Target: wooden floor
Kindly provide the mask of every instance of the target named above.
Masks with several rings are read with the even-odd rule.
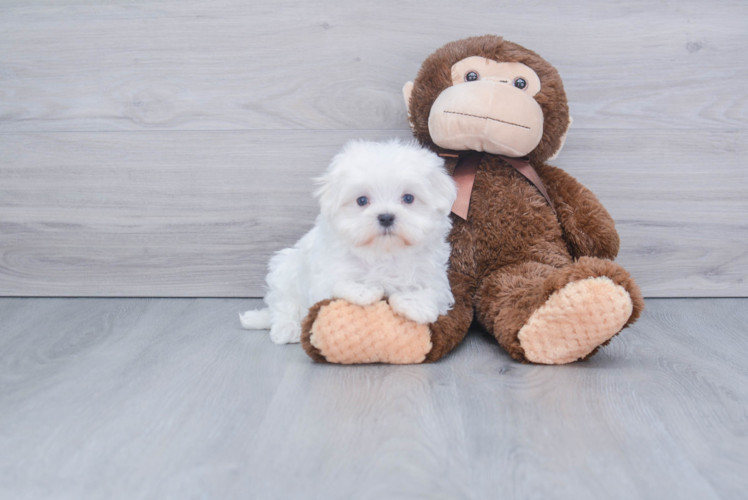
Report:
[[[546,498],[594,499],[745,498],[748,476],[748,299],[651,299],[641,320],[590,361],[557,368],[516,364],[487,336],[476,331],[450,356],[436,365],[345,367],[313,364],[298,345],[275,346],[264,333],[242,331],[236,314],[257,301],[234,299],[130,299],[0,298],[0,499],[276,498]]]

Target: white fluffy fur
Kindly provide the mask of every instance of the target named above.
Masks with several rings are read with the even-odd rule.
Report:
[[[327,172],[317,180],[319,187],[315,194],[322,208],[314,227],[292,247],[279,252],[270,260],[265,301],[268,308],[239,315],[246,329],[270,329],[271,339],[278,344],[299,342],[302,321],[311,306],[322,299],[340,298],[359,305],[368,305],[386,296],[394,311],[416,322],[429,324],[453,307],[453,299],[447,276],[447,267],[450,250],[446,238],[451,226],[449,214],[456,195],[456,186],[437,155],[414,144],[395,141],[380,143],[353,140],[333,160]],[[384,212],[395,216],[394,224],[387,229],[376,218]],[[365,206],[358,206],[357,199],[363,195],[371,201]],[[415,200],[411,205],[402,201],[405,194],[412,194]]]

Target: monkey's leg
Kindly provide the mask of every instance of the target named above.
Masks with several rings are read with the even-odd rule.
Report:
[[[384,301],[363,307],[351,304],[343,300],[326,300],[313,305],[302,325],[301,343],[307,354],[316,361],[346,364],[369,363],[411,364],[436,361],[452,350],[465,337],[473,317],[471,280],[457,272],[450,272],[450,281],[456,305],[445,315],[440,316],[434,324],[420,325],[395,314]]]
[[[516,360],[547,364],[564,364],[591,356],[614,336],[637,319],[644,306],[638,286],[624,269],[611,261],[588,257],[584,257],[564,267],[556,268],[534,262],[527,262],[505,267],[484,278],[476,298],[476,311],[478,319],[497,339],[500,345]]]

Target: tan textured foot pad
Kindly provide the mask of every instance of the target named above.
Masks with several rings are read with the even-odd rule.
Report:
[[[343,300],[336,300],[320,308],[311,330],[310,342],[329,362],[342,364],[369,363],[413,364],[423,362],[427,353],[431,350],[430,332],[428,325],[417,324],[394,313],[386,302],[380,301],[368,306],[357,306]]]
[[[545,303],[535,311],[519,332],[518,338],[528,360],[536,363],[549,364],[565,364],[581,359],[619,332],[632,314],[633,307],[631,298],[626,290],[606,277],[596,277],[569,283],[563,288],[553,293]]]

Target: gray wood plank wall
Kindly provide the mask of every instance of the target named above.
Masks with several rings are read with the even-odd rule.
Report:
[[[556,65],[564,79],[575,123],[557,164],[595,191],[616,219],[623,243],[619,261],[633,273],[648,296],[748,296],[748,175],[745,170],[748,132],[748,3],[739,1],[510,2],[460,2],[441,0],[414,2],[252,1],[4,1],[0,7],[0,296],[261,296],[266,261],[272,252],[292,243],[311,226],[316,209],[309,184],[348,138],[409,137],[400,90],[427,55],[447,41],[493,32],[531,48]]]

